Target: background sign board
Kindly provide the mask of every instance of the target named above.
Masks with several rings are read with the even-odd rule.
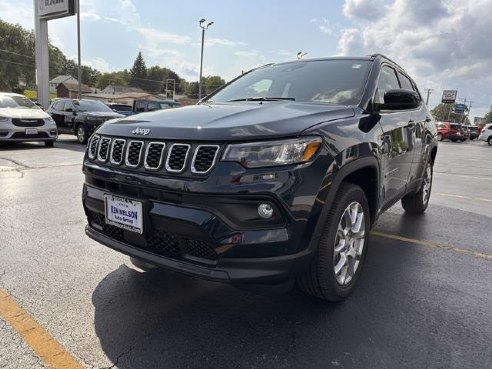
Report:
[[[71,16],[75,14],[75,0],[37,0],[38,8],[38,14],[40,19],[44,19],[46,20],[64,17]]]
[[[444,90],[443,92],[442,99],[442,103],[454,103],[456,99],[457,94],[457,90]]]
[[[466,108],[465,104],[455,104],[454,109],[455,113],[464,113]]]

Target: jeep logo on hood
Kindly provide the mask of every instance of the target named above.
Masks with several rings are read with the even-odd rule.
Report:
[[[137,135],[144,135],[144,136],[149,134],[150,133],[150,129],[147,129],[137,128],[132,131],[132,134]]]

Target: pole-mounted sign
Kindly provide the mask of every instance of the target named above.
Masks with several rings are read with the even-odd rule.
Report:
[[[38,0],[38,7],[39,5],[38,14],[41,19],[52,19],[75,15],[75,0]]]
[[[34,10],[35,15],[34,19],[35,23],[35,49],[37,93],[37,100],[42,106],[47,107],[49,100],[49,66],[48,43],[48,20],[74,15],[76,11],[77,0],[33,0]]]
[[[457,94],[457,90],[443,90],[442,101],[442,103],[455,103],[456,98]]]

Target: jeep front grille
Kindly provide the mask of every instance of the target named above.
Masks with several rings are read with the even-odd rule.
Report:
[[[165,144],[156,142],[150,142],[147,147],[144,162],[145,169],[156,170],[160,169],[162,163],[163,153],[164,155]]]
[[[111,149],[110,160],[111,163],[116,165],[120,165],[122,163],[123,159],[124,146],[126,142],[124,139],[114,139],[113,142]]]
[[[111,140],[111,139],[107,137],[102,137],[104,138],[100,139],[99,147],[97,156],[98,160],[102,162],[106,162],[108,158],[109,151]]]
[[[126,159],[125,164],[129,167],[137,168],[140,164],[143,145],[143,141],[130,141],[128,147],[126,155]]]
[[[190,147],[190,145],[186,144],[172,144],[170,148],[166,163],[166,170],[170,172],[179,173],[183,171],[185,167],[186,161]]]
[[[175,174],[185,173],[197,175],[203,175],[209,173],[213,168],[219,156],[221,149],[220,145],[208,144],[193,145],[186,143],[127,140],[120,138],[114,138],[105,136],[93,135],[89,141],[88,156],[90,160],[97,160],[101,162],[137,170],[160,171]]]
[[[88,157],[92,160],[96,158],[99,140],[100,140],[100,136],[94,134],[90,140],[89,144]]]
[[[215,145],[201,145],[197,147],[193,159],[191,169],[193,173],[198,173],[203,174],[208,172],[214,165],[219,148],[219,146]]]

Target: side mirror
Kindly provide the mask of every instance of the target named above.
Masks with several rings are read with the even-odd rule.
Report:
[[[379,105],[379,110],[406,110],[415,109],[419,107],[421,103],[421,99],[417,92],[412,90],[400,89],[393,89],[387,91],[384,95],[384,103]]]

